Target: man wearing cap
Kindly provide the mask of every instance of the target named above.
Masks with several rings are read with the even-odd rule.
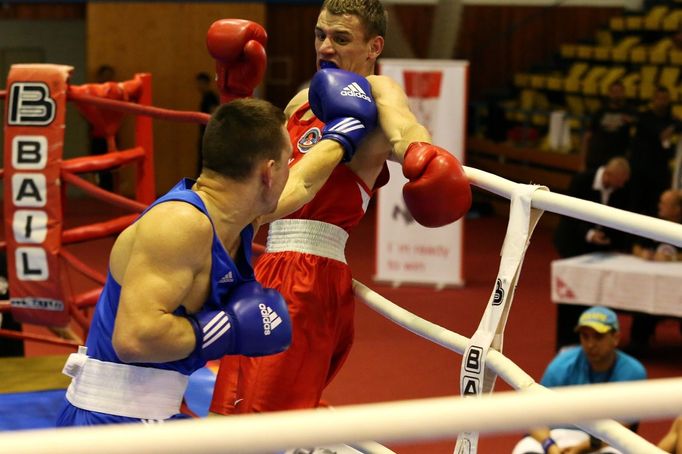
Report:
[[[567,347],[560,351],[547,367],[541,381],[542,386],[551,387],[642,380],[647,378],[646,370],[640,362],[617,348],[620,337],[620,330],[617,315],[606,307],[596,306],[583,311],[574,330],[579,334],[580,346]],[[586,433],[572,426],[568,428],[537,427],[529,431],[530,435],[521,440],[511,454],[558,454],[564,452],[587,453],[618,453],[620,452]],[[634,431],[637,427],[637,423],[630,422],[626,425]]]

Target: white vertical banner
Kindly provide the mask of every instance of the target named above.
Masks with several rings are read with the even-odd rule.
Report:
[[[462,254],[462,221],[438,228],[427,228],[418,224],[409,213],[402,196],[402,187],[407,181],[399,164],[391,162],[389,168],[391,175],[389,183],[380,190],[378,196],[376,248],[376,280],[395,284],[408,283],[432,284],[439,288],[449,285],[463,285]],[[384,59],[380,61],[380,73],[390,77],[403,87],[408,97],[410,107],[420,123],[428,129],[432,136],[433,143],[449,151],[464,164],[468,61]]]

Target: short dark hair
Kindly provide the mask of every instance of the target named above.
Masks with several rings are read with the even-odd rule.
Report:
[[[387,29],[387,13],[382,3],[378,0],[323,0],[322,10],[326,10],[335,15],[339,15],[348,14],[357,16],[360,20],[365,30],[365,36],[367,40],[376,36],[380,36],[385,37]]]
[[[203,167],[235,180],[243,181],[250,176],[258,162],[270,159],[278,161],[288,139],[283,133],[285,118],[282,110],[266,101],[253,98],[245,98],[231,101],[218,107],[207,124],[202,141]]]

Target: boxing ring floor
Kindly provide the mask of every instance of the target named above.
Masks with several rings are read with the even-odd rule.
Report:
[[[345,367],[325,393],[324,399],[334,406],[453,395],[459,386],[460,355],[455,354],[398,327],[362,304],[358,302],[356,320],[356,343]],[[348,242],[347,257],[356,278],[409,311],[455,332],[470,336],[475,330],[486,305],[499,263],[499,249],[505,234],[508,218],[492,216],[465,220],[464,272],[467,284],[465,288],[435,292],[426,287],[394,288],[372,283],[374,267],[374,213],[371,205],[370,211]],[[525,258],[524,266],[505,334],[505,354],[538,381],[546,365],[554,355],[555,306],[550,300],[550,261],[558,257],[551,244],[552,229],[540,225],[536,230]],[[657,344],[651,355],[641,358],[651,378],[682,377],[682,337],[675,322],[665,321],[658,326]],[[100,240],[91,244],[70,246],[89,264],[104,269],[111,240]],[[479,453],[509,453],[522,433],[481,437]],[[388,445],[399,454],[452,453],[455,440],[411,445]],[[672,420],[642,421],[638,434],[656,443],[667,429]],[[95,220],[98,204],[82,203],[64,216],[66,221],[76,223]],[[26,349],[27,356],[63,354],[67,351],[58,347],[29,344]],[[621,317],[625,343],[629,329],[629,317]],[[497,380],[496,391],[511,389],[503,380]],[[199,386],[199,394],[206,392],[211,380]],[[265,227],[258,234],[259,242],[264,243]],[[74,287],[84,284],[75,278]]]

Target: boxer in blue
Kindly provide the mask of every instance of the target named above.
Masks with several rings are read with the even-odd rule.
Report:
[[[255,281],[251,263],[251,243],[259,217],[274,212],[289,175],[288,162],[292,152],[281,111],[267,102],[254,99],[241,99],[223,105],[216,110],[207,126],[203,141],[204,159],[202,172],[197,181],[183,180],[155,202],[130,226],[121,233],[111,251],[106,283],[96,307],[86,346],[70,356],[63,371],[72,378],[57,425],[62,426],[158,421],[184,417],[179,411],[189,375],[210,360],[229,354],[266,355],[283,351],[290,344],[291,328],[286,303],[277,291],[263,288]]]

